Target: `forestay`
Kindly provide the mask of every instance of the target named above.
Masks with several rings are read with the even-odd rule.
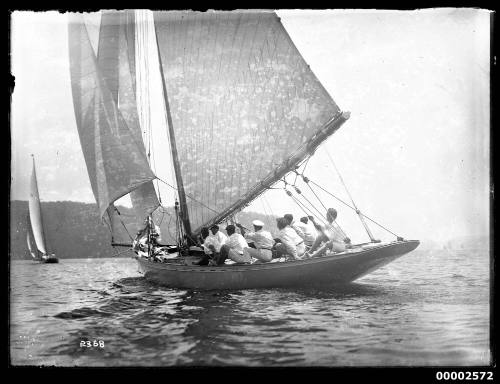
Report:
[[[219,221],[239,209],[261,193],[281,175],[309,155],[320,142],[315,138],[328,127],[321,137],[321,142],[337,128],[346,118],[315,76],[294,45],[276,14],[268,11],[239,11],[235,12],[154,12],[154,18],[160,56],[171,115],[191,228],[196,232],[203,226]]]

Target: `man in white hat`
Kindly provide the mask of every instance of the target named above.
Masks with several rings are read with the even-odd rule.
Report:
[[[253,257],[260,261],[264,262],[268,262],[272,260],[272,252],[271,250],[274,244],[274,240],[270,232],[263,230],[264,224],[261,220],[254,220],[252,223],[255,231],[245,233],[245,231],[241,224],[236,224],[240,229],[242,235],[248,240],[253,241],[255,248],[247,248],[246,251]]]

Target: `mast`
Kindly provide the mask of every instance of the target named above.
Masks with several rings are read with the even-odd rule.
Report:
[[[169,103],[165,79],[163,71],[162,60],[159,51],[158,39],[156,33],[156,28],[154,24],[155,32],[155,38],[157,46],[158,57],[164,97],[168,129],[170,139],[171,151],[179,198],[180,208],[180,216],[184,227],[185,233],[189,239],[192,237],[191,228],[190,223],[185,192],[182,177],[178,155],[175,137]]]

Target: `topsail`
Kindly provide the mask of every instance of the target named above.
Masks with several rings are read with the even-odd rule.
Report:
[[[242,208],[309,155],[327,137],[337,129],[346,118],[310,69],[295,46],[275,13],[266,11],[240,11],[236,12],[154,12],[154,19],[167,99],[180,167],[190,225],[194,232],[205,226],[221,220]]]

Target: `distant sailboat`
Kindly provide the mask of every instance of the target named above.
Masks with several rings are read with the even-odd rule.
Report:
[[[27,219],[27,240],[29,252],[34,259],[43,263],[58,263],[58,258],[52,253],[47,252],[41,207],[38,189],[34,156],[33,157],[33,167],[30,185],[29,208],[29,213]]]
[[[99,38],[92,40],[90,31],[95,31],[95,24],[89,27],[81,14],[69,14],[69,44],[70,70],[76,122],[91,184],[101,216],[111,228],[113,245],[130,245],[138,230],[147,235],[144,247],[134,247],[140,268],[148,279],[173,287],[207,289],[233,289],[292,286],[314,283],[342,283],[355,280],[415,249],[420,243],[416,240],[405,240],[397,235],[395,241],[383,243],[373,238],[365,222],[369,218],[353,206],[372,240],[368,243],[354,245],[346,251],[308,259],[247,265],[235,264],[207,267],[194,265],[196,239],[202,228],[231,220],[236,214],[277,183],[284,182],[285,193],[299,203],[302,196],[296,185],[287,185],[286,176],[294,173],[312,189],[312,181],[297,170],[314,154],[315,150],[350,117],[340,109],[307,65],[275,13],[270,11],[204,12],[153,12],[152,20],[131,11],[105,11],[100,13]],[[161,205],[152,182],[158,177],[152,169],[150,148],[143,140],[143,132],[151,139],[150,127],[141,126],[139,99],[145,98],[138,84],[141,77],[147,77],[152,69],[140,61],[140,49],[156,54],[142,54],[142,60],[155,60],[161,77],[162,97],[169,141],[169,149],[175,174],[177,198],[174,205],[177,219],[177,243],[166,250],[169,256],[159,263],[153,254],[155,249],[149,235],[153,229],[152,214]],[[136,219],[134,228],[127,241],[119,243],[114,236],[116,229],[126,227],[113,203],[124,195],[130,195]],[[320,222],[325,219],[317,212],[311,212]],[[147,34],[153,29],[154,38]]]

